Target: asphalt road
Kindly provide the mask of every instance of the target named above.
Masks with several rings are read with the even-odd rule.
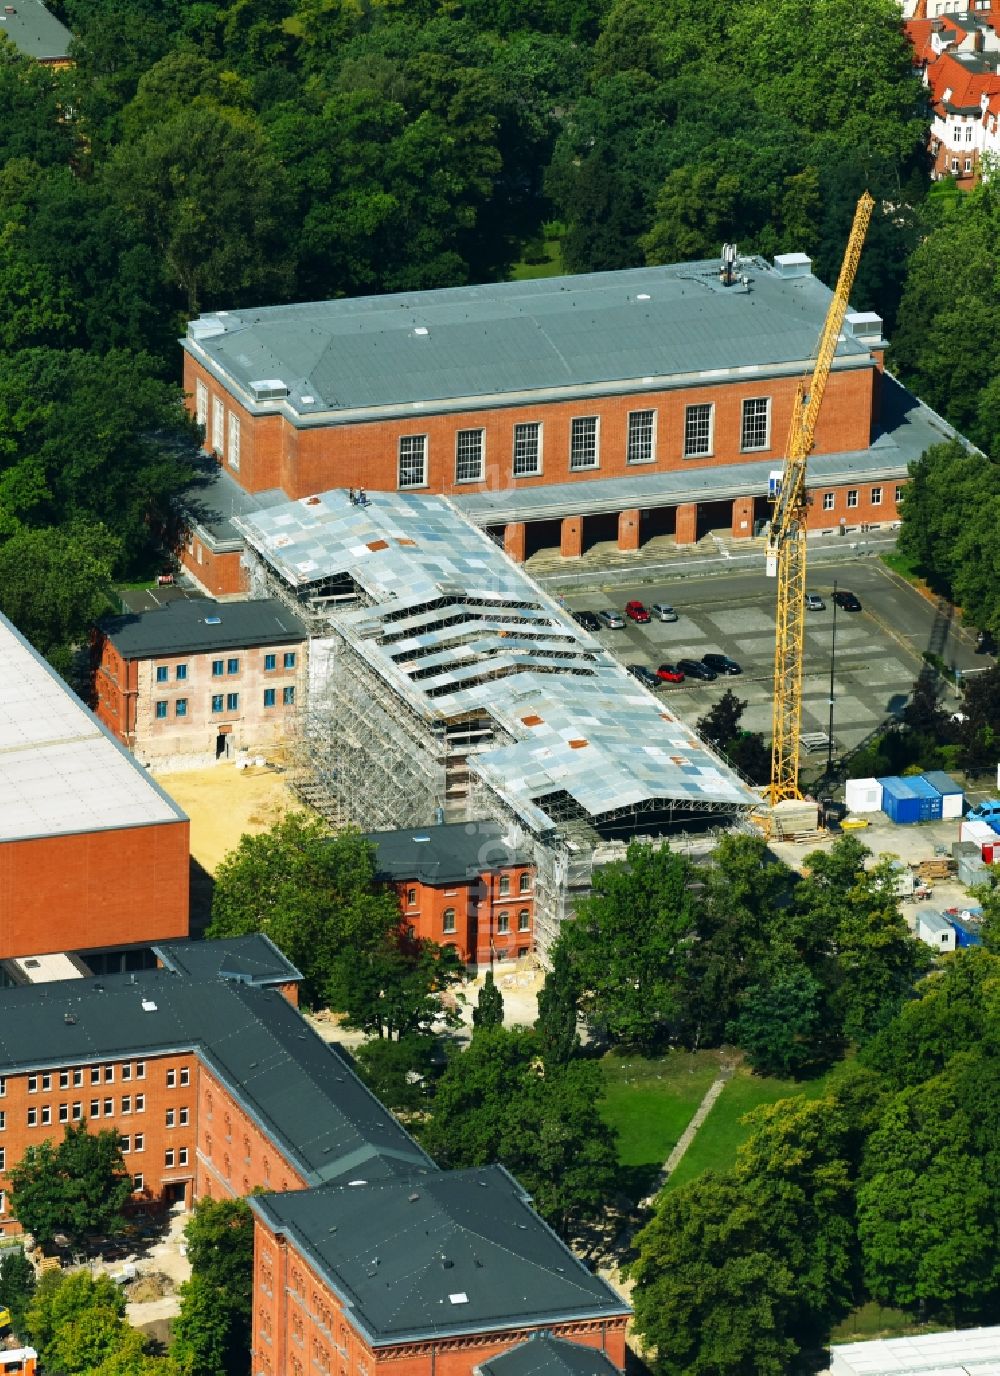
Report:
[[[962,671],[980,671],[992,662],[974,653],[974,641],[950,620],[938,616],[934,605],[876,561],[853,561],[840,565],[828,562],[819,565],[806,586],[826,599],[826,611],[806,612],[806,656],[803,695],[803,731],[827,731],[829,718],[833,582],[855,593],[863,605],[860,614],[837,610],[834,706],[834,737],[839,751],[854,747],[888,717],[902,708],[929,649]],[[700,656],[713,649],[729,655],[743,665],[744,674],[708,683],[693,681],[659,690],[679,714],[694,721],[730,686],[748,702],[743,727],[770,735],[775,621],[775,583],[762,570],[725,576],[674,578],[662,584],[567,594],[564,600],[573,610],[623,606],[633,597],[648,605],[660,601],[672,604],[680,617],[677,623],[626,624],[625,630],[598,632],[598,637],[621,661],[657,666],[660,662]],[[958,700],[949,688],[949,700]]]

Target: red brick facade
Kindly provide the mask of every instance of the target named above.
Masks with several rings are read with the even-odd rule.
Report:
[[[434,885],[416,879],[397,883],[404,921],[416,936],[455,947],[461,960],[468,965],[489,965],[491,961],[505,963],[525,956],[534,950],[534,871],[532,866],[512,866],[485,872],[472,880]]]

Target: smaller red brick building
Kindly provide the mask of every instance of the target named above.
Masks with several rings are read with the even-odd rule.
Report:
[[[404,921],[415,936],[454,947],[462,961],[472,967],[512,961],[529,955],[535,949],[535,868],[529,849],[510,844],[499,825],[485,820],[438,825],[419,829],[370,832],[366,838],[377,848],[376,878],[393,885],[399,894]]]

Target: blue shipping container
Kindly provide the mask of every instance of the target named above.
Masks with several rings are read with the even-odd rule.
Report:
[[[921,820],[921,798],[912,786],[912,780],[893,776],[878,780],[882,788],[882,809],[891,820],[898,824],[912,824]]]
[[[959,949],[982,945],[982,940],[980,933],[964,923],[958,918],[948,918],[956,933],[956,945]]]
[[[943,771],[926,771],[922,777],[939,793],[943,796],[955,795],[963,796],[963,788]]]
[[[923,776],[917,776],[906,779],[919,797],[921,805],[920,820],[940,820],[942,816],[942,794]]]

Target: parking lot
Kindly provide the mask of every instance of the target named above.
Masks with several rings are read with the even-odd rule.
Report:
[[[802,732],[824,732],[828,729],[834,582],[856,594],[863,607],[858,614],[837,609],[834,733],[838,753],[855,747],[878,725],[903,706],[927,649],[963,671],[980,671],[993,662],[975,654],[973,637],[937,614],[934,604],[874,560],[840,564],[820,563],[806,587],[824,597],[826,610],[807,612]],[[563,600],[573,610],[613,607],[621,611],[629,599],[672,604],[679,616],[677,623],[626,624],[624,630],[600,630],[597,638],[624,663],[641,663],[655,670],[660,663],[720,651],[741,663],[743,675],[660,687],[658,692],[680,716],[694,722],[730,687],[749,703],[741,725],[770,737],[776,584],[760,570],[726,576],[678,577],[661,584],[568,593]]]

